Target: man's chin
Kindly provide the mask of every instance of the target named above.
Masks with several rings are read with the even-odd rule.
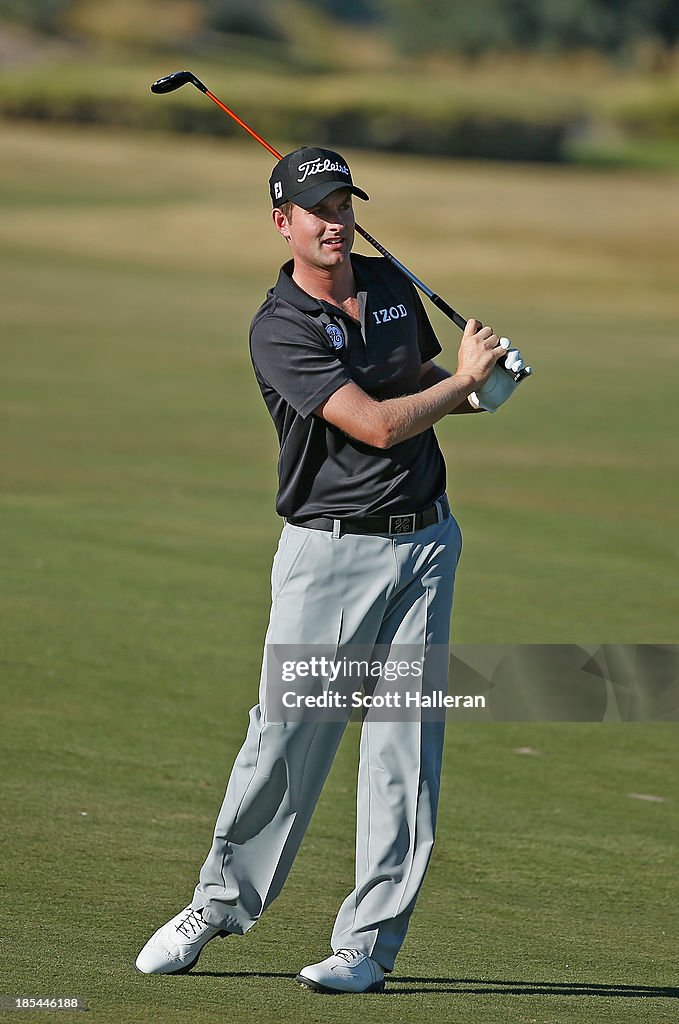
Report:
[[[341,265],[349,259],[350,254],[350,250],[346,249],[336,249],[323,253],[323,260],[326,265],[330,266],[337,265]]]

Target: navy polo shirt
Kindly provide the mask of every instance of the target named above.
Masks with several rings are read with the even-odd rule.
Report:
[[[378,401],[419,392],[421,365],[442,351],[415,287],[385,258],[352,254],[361,324],[333,304],[311,297],[292,280],[293,261],[282,266],[278,280],[253,318],[250,331],[250,350],[256,378],[277,432],[280,448],[276,510],[282,517],[359,517],[375,514],[404,514],[427,508],[446,490],[445,464],[432,427],[383,451],[347,436],[340,429],[313,414],[313,410],[350,380]]]

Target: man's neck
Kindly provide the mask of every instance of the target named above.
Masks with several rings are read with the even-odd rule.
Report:
[[[303,291],[317,299],[327,301],[339,307],[348,300],[356,297],[356,285],[350,258],[342,264],[333,268],[323,269],[311,266],[295,261],[293,269],[292,278]]]

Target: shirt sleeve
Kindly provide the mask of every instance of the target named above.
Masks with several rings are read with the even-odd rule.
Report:
[[[415,307],[417,321],[418,341],[422,362],[424,363],[432,359],[442,351],[442,347],[438,340],[424,307],[419,293],[413,285],[412,290]]]
[[[268,315],[254,323],[250,335],[250,349],[254,367],[265,383],[271,387],[302,417],[308,417],[315,408],[352,379],[344,366],[326,345],[310,322],[308,326],[282,315]]]

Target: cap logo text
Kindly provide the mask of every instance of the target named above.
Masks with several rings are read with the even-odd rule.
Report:
[[[298,166],[298,171],[302,176],[297,178],[297,182],[301,183],[305,181],[307,177],[321,173],[328,172],[339,173],[350,177],[349,168],[345,165],[326,159],[323,161],[317,159],[303,163]]]
[[[274,183],[274,198],[278,199],[282,198],[283,194],[283,189],[282,184],[279,180]]]

